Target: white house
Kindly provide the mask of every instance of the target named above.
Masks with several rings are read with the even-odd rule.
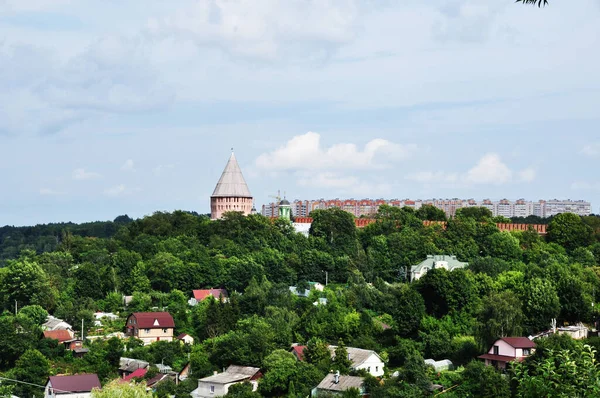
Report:
[[[373,376],[383,376],[385,364],[380,356],[374,351],[351,347],[346,347],[351,364],[351,368],[355,370],[363,369]],[[329,348],[333,359],[335,356],[335,349],[338,347],[330,345]]]
[[[97,375],[95,374],[80,374],[82,375],[60,376],[50,376],[45,387],[45,398],[87,398],[91,397],[91,391],[95,388],[100,389],[101,385]]]
[[[226,395],[230,386],[236,384],[248,381],[253,385],[253,391],[256,391],[258,384],[258,380],[262,375],[259,368],[249,367],[230,365],[223,373],[219,373],[198,380],[198,388],[191,392],[191,396],[194,398],[206,398],[222,396]]]
[[[535,351],[535,342],[525,337],[505,337],[497,340],[489,350],[488,353],[479,356],[478,358],[483,359],[486,365],[490,365],[501,369],[505,369],[508,363],[515,361],[521,361]]]
[[[455,269],[459,269],[468,266],[468,263],[458,261],[456,256],[450,255],[428,255],[426,259],[420,263],[411,267],[411,271],[410,278],[411,281],[417,280],[427,273],[428,270],[435,268],[443,268],[448,271],[452,271]]]

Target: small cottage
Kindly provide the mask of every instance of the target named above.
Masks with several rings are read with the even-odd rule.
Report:
[[[191,392],[191,396],[194,398],[206,398],[222,396],[226,395],[230,386],[247,381],[251,383],[254,391],[257,389],[258,381],[262,376],[259,368],[230,365],[224,372],[215,374],[198,380],[198,388]]]
[[[348,390],[352,388],[357,389],[362,397],[367,395],[363,386],[364,379],[361,377],[342,375],[338,372],[334,374],[330,373],[311,391],[311,397],[327,396],[334,395],[343,395]]]
[[[479,356],[478,358],[483,359],[486,365],[493,366],[500,369],[506,369],[508,363],[515,361],[521,361],[530,355],[535,351],[535,342],[525,337],[505,337],[497,340],[492,346],[487,353]]]
[[[95,374],[80,374],[82,375],[60,376],[50,376],[46,384],[44,398],[86,398],[91,397],[91,393],[93,389],[100,389],[101,385],[98,376]]]
[[[352,369],[357,370],[363,369],[373,376],[378,377],[383,375],[385,364],[380,356],[374,351],[351,347],[347,347],[346,350],[347,350]],[[329,348],[332,358],[335,358],[335,350],[337,346],[330,345]]]
[[[173,341],[173,333],[175,325],[172,316],[167,312],[138,312],[130,314],[126,321],[126,337],[134,337],[143,341],[146,346],[156,341]]]

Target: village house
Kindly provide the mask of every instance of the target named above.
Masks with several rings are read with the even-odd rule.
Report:
[[[515,361],[521,361],[530,355],[535,351],[535,343],[526,337],[504,337],[497,340],[492,346],[487,353],[479,356],[478,358],[483,359],[486,365],[493,366],[500,369],[506,369],[508,363]]]
[[[465,262],[461,262],[457,260],[456,256],[452,255],[428,255],[426,259],[420,263],[411,267],[410,278],[411,282],[417,280],[427,273],[427,271],[436,268],[442,268],[448,271],[452,271],[456,269],[465,268],[469,264]]]
[[[230,386],[247,381],[251,383],[253,387],[253,391],[256,391],[258,384],[258,380],[263,376],[259,368],[231,365],[222,373],[217,373],[211,376],[203,378],[198,380],[198,388],[191,392],[191,396],[194,398],[205,398],[223,396],[227,394]]]
[[[176,339],[181,342],[185,344],[193,345],[194,341],[193,337],[185,333],[181,333],[183,334],[178,335]]]
[[[101,385],[98,376],[95,374],[80,374],[82,375],[60,376],[50,376],[46,384],[44,398],[86,398],[91,397],[91,391],[94,389],[100,389]]]
[[[321,395],[327,396],[334,395],[343,395],[345,391],[353,388],[358,390],[361,396],[365,396],[367,395],[363,386],[364,379],[362,377],[341,375],[337,371],[335,374],[329,373],[311,392],[311,397],[318,397]]]
[[[156,341],[173,341],[174,328],[175,326],[172,316],[167,312],[138,312],[130,314],[126,321],[126,337],[134,337],[143,341],[146,346]]]
[[[147,369],[149,366],[149,362],[143,361],[142,360],[122,357],[120,359],[118,372],[120,376],[124,377],[130,375],[139,369]]]
[[[66,350],[70,350],[74,353],[76,357],[80,357],[87,353],[89,350],[83,347],[83,341],[77,338],[73,338],[70,332],[64,329],[62,330],[52,330],[44,331],[43,334],[44,338],[57,340],[59,343],[64,345]]]
[[[218,300],[220,298],[224,302],[228,302],[228,293],[226,289],[200,289],[192,291],[192,296],[194,296],[187,301],[190,306],[194,306],[209,297],[211,297]]]
[[[291,353],[295,356],[298,361],[304,361],[304,348],[305,350],[306,346],[299,345],[296,343],[294,343],[291,348]]]
[[[380,356],[374,351],[351,347],[347,347],[348,356],[351,363],[351,368],[354,370],[358,370],[363,369],[373,376],[378,377],[383,375],[385,364]],[[333,359],[335,356],[335,350],[337,346],[330,345],[329,349]]]
[[[46,322],[42,324],[42,330],[47,331],[63,330],[67,330],[70,334],[72,339],[74,335],[72,326],[66,322],[62,320],[49,315]]]

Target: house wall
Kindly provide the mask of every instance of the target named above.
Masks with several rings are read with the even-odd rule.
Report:
[[[384,373],[384,368],[385,364],[373,353],[367,360],[360,365],[355,368],[358,369],[364,369],[373,376],[382,376]]]
[[[205,382],[198,380],[198,388],[192,392],[192,396],[196,398],[207,398],[226,395],[230,386],[231,386],[240,382],[222,384],[211,382]],[[256,391],[258,385],[256,381],[250,381],[253,387],[253,391]],[[214,392],[211,392],[211,386],[214,386]]]
[[[142,329],[135,329],[137,333],[137,338],[141,339],[144,343],[146,345],[150,344],[157,341],[173,341],[173,328],[156,328],[146,329],[140,328]]]
[[[46,385],[44,394],[44,398],[90,398],[91,396],[91,392],[85,392],[75,393],[67,394],[69,393],[60,394],[56,394],[56,392],[52,391],[51,390],[51,384],[49,381]]]
[[[502,340],[497,340],[493,345],[488,352],[488,354],[494,354],[494,346],[498,346],[499,350],[497,354],[500,355],[509,356],[514,358],[517,357],[516,353],[515,348],[511,346],[507,343]]]

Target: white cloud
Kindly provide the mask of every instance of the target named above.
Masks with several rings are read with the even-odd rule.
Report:
[[[475,166],[466,173],[465,180],[470,183],[479,184],[502,184],[508,182],[512,179],[512,172],[501,160],[499,155],[492,153],[490,153],[483,156]]]
[[[108,188],[104,191],[104,194],[111,197],[115,197],[120,196],[126,193],[127,189],[125,185],[124,184],[120,184],[115,186]]]
[[[503,162],[498,154],[492,153],[488,153],[479,159],[476,165],[463,173],[440,171],[420,171],[409,174],[404,177],[406,179],[425,184],[436,183],[442,183],[454,185],[460,184],[465,185],[492,184],[499,185],[515,181],[520,182],[530,182],[534,180],[536,176],[536,170],[531,167],[521,170],[515,173]],[[512,176],[516,174],[516,179]]]
[[[48,188],[41,188],[39,191],[40,195],[47,196],[58,196],[63,195],[66,193],[59,191],[58,191]]]
[[[95,179],[101,177],[100,173],[86,171],[84,168],[77,168],[79,169],[75,169],[72,173],[72,178],[75,180],[86,180]]]
[[[121,170],[130,172],[134,172],[135,170],[134,166],[134,162],[132,159],[128,159],[121,167]]]
[[[600,143],[592,143],[586,145],[582,148],[581,153],[587,156],[594,157],[600,155]]]
[[[518,180],[522,182],[531,182],[535,179],[537,171],[533,168],[527,168],[518,172]]]
[[[356,144],[348,143],[335,144],[327,148],[323,148],[320,141],[321,137],[319,133],[309,132],[305,134],[296,136],[291,139],[283,146],[269,153],[262,154],[255,160],[258,168],[268,170],[312,170],[325,168],[330,169],[351,169],[360,170],[387,167],[392,163],[409,157],[416,149],[416,145],[401,145],[379,138],[369,141],[361,151]]]

